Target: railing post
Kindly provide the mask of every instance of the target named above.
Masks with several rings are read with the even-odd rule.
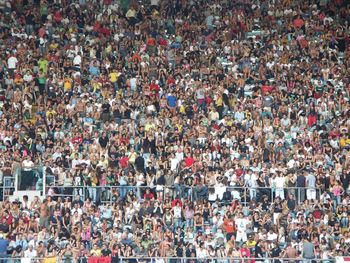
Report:
[[[5,189],[6,187],[4,182],[2,187],[3,189],[3,194],[2,201],[5,201]]]
[[[85,196],[86,198],[86,187],[84,184],[82,190],[83,191],[82,195],[83,197],[83,201],[87,200],[86,199]]]
[[[274,201],[274,191],[277,190],[273,187],[269,188],[271,189],[271,203],[275,202]]]
[[[192,203],[194,199],[194,188],[195,187],[191,186],[191,191],[190,191],[191,193],[190,198]]]
[[[110,189],[110,193],[107,194],[109,194],[109,198],[110,204],[112,207],[113,199],[113,188],[111,185]],[[117,189],[117,187],[114,188]]]
[[[300,191],[300,187],[298,187],[297,190],[297,196],[298,206],[300,203],[300,198],[301,192]]]

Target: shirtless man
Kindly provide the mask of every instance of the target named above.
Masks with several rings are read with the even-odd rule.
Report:
[[[41,228],[44,227],[48,227],[48,223],[49,211],[48,203],[46,199],[44,199],[40,207],[40,216],[39,225]]]

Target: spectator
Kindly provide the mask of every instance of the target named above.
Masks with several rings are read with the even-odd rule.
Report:
[[[349,123],[349,7],[347,1],[230,1],[219,0],[167,1],[82,1],[0,1],[1,16],[0,105],[0,182],[3,188],[0,206],[0,231],[3,236],[3,257],[42,257],[55,262],[59,256],[64,262],[129,259],[151,256],[161,263],[164,256],[197,257],[202,261],[209,257],[219,257],[217,261],[222,263],[228,258],[238,261],[243,257],[271,258],[278,262],[283,255],[298,260],[331,260],[336,257],[349,255],[349,149],[350,142]],[[25,191],[28,198],[19,199],[14,190]],[[43,196],[35,198],[33,190],[40,191]]]

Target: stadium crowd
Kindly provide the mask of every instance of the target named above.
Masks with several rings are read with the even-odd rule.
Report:
[[[208,261],[227,262],[226,257],[239,263],[239,258],[253,258],[250,262],[273,258],[277,261],[322,260],[329,263],[334,257],[350,255],[350,193],[349,189],[350,161],[350,110],[350,50],[349,39],[350,6],[346,0],[259,0],[150,0],[139,1],[1,0],[0,5],[0,98],[1,102],[0,119],[1,179],[21,171],[20,188],[28,190],[37,189],[40,181],[31,171],[41,166],[45,175],[55,177],[44,200],[24,198],[11,202],[6,198],[0,205],[0,262],[11,262],[5,257],[12,257],[14,263],[23,258],[61,258],[63,262],[92,261],[88,258],[107,257],[116,263],[121,256],[132,262],[137,257],[156,257],[159,263],[166,257],[185,257],[191,263]]]

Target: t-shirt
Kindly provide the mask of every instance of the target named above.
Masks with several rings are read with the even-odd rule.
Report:
[[[48,61],[45,59],[40,59],[38,62],[39,68],[45,73],[46,73],[48,65]]]
[[[73,64],[76,66],[80,66],[82,61],[81,57],[82,56],[79,55],[75,56],[75,57],[73,61]]]
[[[244,218],[237,218],[235,224],[236,222],[236,227],[239,232],[245,232],[248,224],[248,221]]]
[[[310,242],[304,242],[303,245],[303,252],[302,256],[307,259],[310,259],[315,258],[314,249],[315,248],[313,244]]]
[[[9,241],[5,239],[1,238],[0,241],[0,255],[3,254],[5,254],[7,250],[8,244],[9,246]]]
[[[186,158],[185,159],[185,163],[186,167],[191,167],[194,163],[194,159],[190,157]]]
[[[316,179],[314,175],[310,174],[306,177],[307,183],[307,187],[313,188],[316,187]]]
[[[13,56],[11,56],[8,60],[8,68],[11,69],[15,69],[18,62],[17,58]]]
[[[233,220],[229,220],[227,218],[224,222],[224,225],[226,233],[233,233],[234,231],[234,224]]]
[[[281,250],[279,246],[278,246],[274,248],[273,248],[271,252],[271,255],[273,258],[278,257],[279,257],[279,256],[281,252]]]
[[[117,82],[118,76],[119,75],[115,72],[111,72],[109,75],[109,78],[110,82],[114,83]]]
[[[169,107],[174,107],[176,106],[176,102],[177,100],[175,96],[171,95],[167,97],[167,100]]]

